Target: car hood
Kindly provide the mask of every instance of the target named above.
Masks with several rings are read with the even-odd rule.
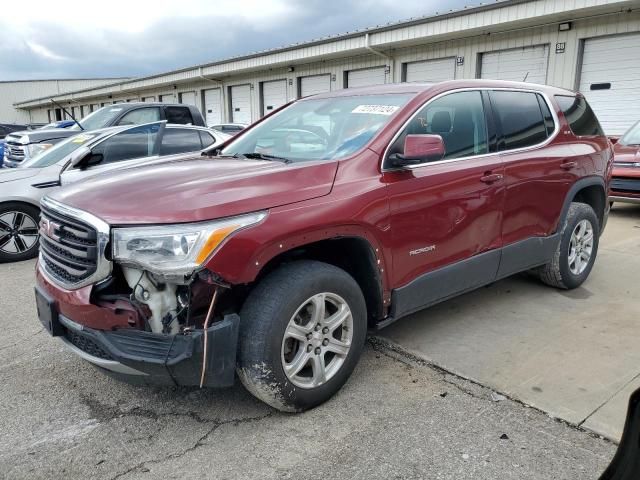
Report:
[[[90,212],[112,225],[185,223],[208,220],[276,207],[326,195],[331,191],[337,168],[338,161],[289,164],[271,161],[197,157],[188,159],[116,171],[73,184],[52,194],[51,198],[70,206]]]
[[[57,129],[39,130],[30,130],[18,132],[14,132],[6,136],[7,141],[18,143],[23,136],[27,136],[29,140],[29,143],[40,143],[47,140],[66,138],[83,132],[55,128]]]
[[[0,170],[0,183],[4,183],[12,181],[20,180],[36,176],[39,172],[39,169],[31,168],[18,168],[12,169],[4,168]]]
[[[634,145],[624,145],[617,143],[614,148],[615,162],[618,163],[631,163],[640,162],[640,146]]]

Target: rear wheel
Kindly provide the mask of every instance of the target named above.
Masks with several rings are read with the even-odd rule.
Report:
[[[4,263],[29,259],[38,255],[38,228],[39,210],[34,206],[13,202],[0,204],[0,263]]]
[[[537,269],[538,276],[545,283],[556,288],[569,289],[577,288],[587,279],[595,261],[599,243],[599,222],[595,213],[591,206],[583,203],[571,203],[561,235],[561,240],[552,261],[548,264]]]
[[[252,292],[242,308],[238,368],[239,377],[246,388],[259,399],[280,410],[294,412],[312,408],[326,401],[340,389],[352,372],[361,354],[366,334],[366,306],[361,290],[353,278],[344,271],[331,265],[313,261],[299,261],[279,268],[264,278]]]

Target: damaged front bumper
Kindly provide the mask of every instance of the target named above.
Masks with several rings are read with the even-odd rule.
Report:
[[[206,334],[204,330],[194,330],[184,334],[172,335],[159,334],[133,329],[121,329],[109,331],[97,330],[80,324],[55,311],[55,302],[49,303],[41,292],[37,292],[39,317],[47,330],[54,336],[60,338],[69,349],[88,362],[117,374],[139,378],[144,377],[144,382],[165,385],[194,386],[200,385],[206,337],[207,350],[205,372],[203,387],[227,387],[234,383],[237,344],[240,318],[236,314],[228,315],[207,329]]]

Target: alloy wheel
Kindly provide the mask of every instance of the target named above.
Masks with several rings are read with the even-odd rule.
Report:
[[[282,365],[286,376],[297,387],[309,389],[319,387],[335,376],[344,364],[352,345],[353,333],[353,319],[351,310],[343,298],[335,294],[326,292],[317,294],[308,299],[299,307],[291,318],[284,333],[281,354]]]
[[[38,240],[38,227],[36,221],[29,215],[23,212],[17,211],[9,211],[0,214],[0,252],[12,255],[17,255],[25,252],[29,250],[35,245]]]
[[[579,275],[583,273],[589,264],[592,255],[594,243],[594,232],[592,224],[588,220],[584,219],[577,224],[572,233],[569,246],[568,262],[570,271],[575,275]]]

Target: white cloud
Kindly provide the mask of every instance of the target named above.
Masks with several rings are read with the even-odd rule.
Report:
[[[47,48],[43,46],[31,41],[27,41],[26,43],[30,50],[35,53],[35,54],[50,60],[55,60],[59,61],[66,60],[68,59],[64,56],[58,55],[51,51]]]

